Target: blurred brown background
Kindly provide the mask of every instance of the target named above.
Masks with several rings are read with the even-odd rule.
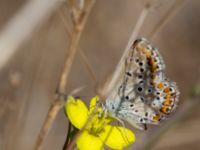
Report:
[[[58,11],[66,12],[66,21],[69,12],[65,3],[55,11],[51,12],[51,15],[19,49],[4,67],[0,71],[0,150],[23,150],[32,149],[36,138],[47,113],[49,106],[53,102],[54,94],[63,65],[64,59],[66,55],[70,40],[69,36],[66,33],[66,27],[60,17]],[[69,92],[78,87],[83,86],[87,87],[78,95],[87,101],[96,94],[95,92],[98,85],[102,84],[114,69],[121,56],[143,7],[143,1],[139,0],[102,0],[97,1],[91,13],[81,38],[80,47],[85,54],[96,75],[98,82],[94,82],[78,55],[76,56],[70,76],[67,91]],[[179,109],[187,107],[187,103],[193,103],[194,99],[191,95],[193,88],[200,80],[200,0],[185,0],[181,7],[177,6],[177,10],[168,20],[161,30],[155,34],[151,41],[160,51],[166,63],[168,77],[177,82],[181,92]],[[199,100],[197,97],[194,105],[189,109],[183,109],[182,112],[187,112],[180,120],[171,125],[169,130],[161,131],[164,135],[157,138],[150,144],[154,150],[177,150],[200,149],[200,117]],[[145,21],[139,36],[147,38],[152,31],[175,4],[176,0],[170,0],[166,1],[160,0],[156,0]],[[62,110],[58,115],[44,145],[44,150],[61,150],[63,145],[67,131],[67,121]],[[3,30],[6,23],[27,1],[23,0],[0,0],[0,30]],[[148,141],[152,139],[154,131],[160,127],[150,127],[148,132],[137,131],[133,128],[138,140],[130,149],[141,149]],[[0,50],[0,55],[3,55],[3,50]]]

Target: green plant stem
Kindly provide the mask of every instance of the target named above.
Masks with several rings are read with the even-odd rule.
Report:
[[[67,150],[66,149],[69,143],[70,138],[71,128],[72,126],[70,122],[69,121],[68,128],[67,135],[63,148],[63,150]]]

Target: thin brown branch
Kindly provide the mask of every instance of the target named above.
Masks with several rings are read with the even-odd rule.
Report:
[[[80,60],[87,70],[90,76],[95,83],[97,83],[97,78],[95,73],[92,67],[88,61],[87,57],[82,49],[79,47],[78,54],[78,55],[80,58]],[[65,27],[67,36],[71,37],[72,35],[70,32],[70,24],[66,21],[65,16],[63,12],[59,11],[59,15]]]
[[[80,14],[76,21],[75,22],[74,27],[72,33],[71,41],[69,49],[69,52],[66,58],[61,76],[59,82],[57,91],[58,93],[57,97],[54,102],[51,106],[48,112],[47,116],[40,132],[39,133],[34,149],[36,150],[40,150],[45,139],[59,111],[63,108],[64,104],[64,100],[66,85],[68,80],[69,72],[70,72],[73,61],[74,58],[77,51],[81,35],[88,17],[90,13],[92,7],[95,1],[96,0],[89,0],[87,4]]]
[[[61,108],[63,108],[63,101],[61,101],[57,99],[57,100],[54,101],[49,110],[44,123],[40,132],[37,138],[37,139],[34,149],[36,150],[40,150],[46,136],[52,125],[54,120]]]

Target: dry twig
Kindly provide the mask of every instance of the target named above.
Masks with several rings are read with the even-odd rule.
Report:
[[[88,60],[83,50],[79,47],[78,54],[78,55],[80,58],[80,60],[83,64],[89,73],[89,74],[94,82],[97,83],[97,80],[96,75],[92,67],[88,61]],[[67,36],[69,36],[71,39],[72,34],[70,32],[70,26],[69,22],[66,21],[66,17],[63,12],[59,11],[59,15],[65,27]]]
[[[57,95],[58,93],[57,97],[51,107],[48,112],[48,114],[44,123],[37,139],[34,149],[36,150],[40,150],[44,141],[44,140],[48,133],[54,121],[57,114],[61,109],[64,106],[65,90],[69,74],[73,61],[74,58],[77,51],[81,35],[88,17],[90,13],[90,11],[95,1],[96,0],[88,0],[87,3],[83,9],[83,10],[80,11],[79,15],[74,18],[74,25],[72,33],[71,42],[70,44],[68,56],[66,58],[60,80],[58,84]]]

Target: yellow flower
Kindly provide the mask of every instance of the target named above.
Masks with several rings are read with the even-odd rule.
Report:
[[[130,130],[126,128],[120,126],[116,126],[110,125],[110,124],[113,119],[108,114],[104,113],[103,109],[101,108],[96,109],[96,104],[100,97],[96,96],[91,99],[89,110],[88,109],[81,99],[75,99],[74,97],[70,96],[69,95],[68,99],[65,104],[65,110],[69,120],[76,128],[81,129],[84,127],[84,129],[80,136],[78,138],[76,142],[77,148],[80,150],[102,150],[104,149],[104,145],[106,145],[113,149],[122,149],[127,147],[134,142],[135,142],[135,137],[134,133]]]

